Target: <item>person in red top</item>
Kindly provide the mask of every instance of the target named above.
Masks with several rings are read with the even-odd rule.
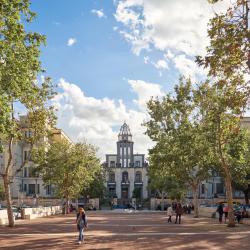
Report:
[[[228,217],[228,213],[229,209],[227,205],[223,208],[223,210],[225,217],[225,224]]]

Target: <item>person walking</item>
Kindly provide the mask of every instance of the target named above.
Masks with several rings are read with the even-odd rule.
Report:
[[[172,223],[171,216],[172,218],[173,213],[173,209],[171,205],[170,205],[167,210],[168,222],[168,223]]]
[[[223,203],[219,203],[219,206],[217,207],[217,211],[219,214],[219,222],[222,223],[222,219],[224,211],[223,210]]]
[[[177,224],[177,221],[179,217],[179,224],[181,224],[181,216],[183,212],[183,211],[182,207],[180,203],[177,203],[176,210],[175,209],[176,217],[175,224]]]
[[[83,208],[81,206],[78,213],[77,214],[76,220],[77,228],[77,229],[79,232],[78,240],[78,244],[82,244],[80,243],[84,242],[84,228],[87,228],[87,221],[85,212]]]
[[[225,224],[228,217],[228,213],[229,209],[227,204],[226,206],[224,206],[223,210],[225,218]]]

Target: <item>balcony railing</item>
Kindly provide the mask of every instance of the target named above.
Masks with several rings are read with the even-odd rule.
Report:
[[[130,181],[128,180],[122,180],[121,184],[124,185],[129,185],[130,183]]]
[[[109,180],[108,183],[108,185],[116,185],[116,182],[111,180]]]
[[[135,181],[134,184],[137,185],[143,185],[143,182],[141,181]]]

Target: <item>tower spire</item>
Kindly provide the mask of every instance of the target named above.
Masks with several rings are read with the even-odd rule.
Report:
[[[118,140],[121,141],[132,141],[132,135],[130,131],[130,129],[126,122],[126,121],[123,122],[125,123],[121,126],[120,131],[118,135]]]

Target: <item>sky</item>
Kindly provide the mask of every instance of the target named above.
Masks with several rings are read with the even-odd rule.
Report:
[[[43,67],[46,71],[45,75],[51,77],[56,85],[58,94],[54,98],[53,103],[57,109],[57,126],[63,129],[74,142],[87,142],[99,147],[98,154],[103,160],[106,153],[115,153],[117,137],[120,128],[124,121],[130,126],[133,137],[135,152],[147,154],[148,149],[154,145],[145,134],[145,127],[141,125],[149,119],[146,106],[147,101],[152,97],[161,97],[172,90],[181,75],[192,78],[194,82],[200,81],[205,78],[206,72],[197,66],[194,61],[195,55],[204,55],[206,47],[209,43],[207,36],[207,22],[217,12],[223,12],[229,6],[230,0],[225,0],[214,6],[209,5],[206,0],[70,0],[32,0],[31,9],[38,14],[35,21],[27,26],[27,30],[36,31],[47,36],[47,44],[42,48],[41,59]]]

